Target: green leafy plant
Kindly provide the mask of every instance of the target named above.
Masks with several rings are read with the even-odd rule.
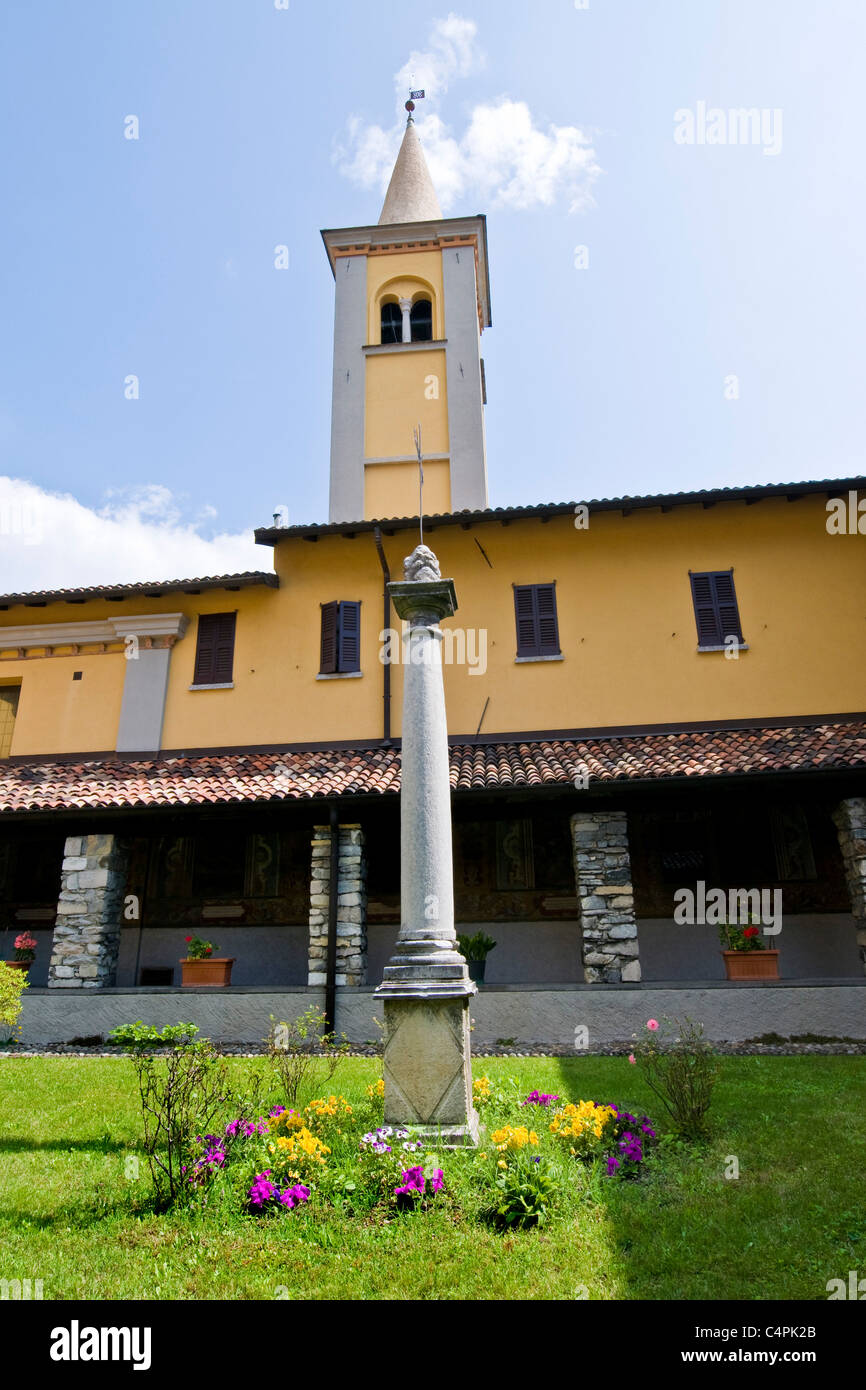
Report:
[[[294,1107],[300,1090],[320,1060],[324,1059],[324,1081],[329,1083],[349,1049],[349,1044],[344,1034],[338,1042],[335,1032],[325,1033],[325,1013],[315,1005],[311,1005],[292,1022],[278,1021],[271,1014],[269,1034],[265,1040],[269,1060],[278,1078],[283,1098],[290,1108]]]
[[[216,944],[204,940],[196,936],[185,937],[187,948],[187,959],[192,960],[207,959],[219,948]]]
[[[497,942],[482,932],[478,932],[472,936],[458,934],[457,939],[459,950],[467,961],[479,962],[484,961],[489,953],[496,946]]]
[[[719,940],[726,950],[745,952],[768,949],[759,932],[760,918],[749,915],[748,923],[743,923],[722,921],[719,925]]]
[[[11,1031],[15,1029],[23,1009],[22,996],[23,992],[28,986],[25,973],[11,968],[0,960],[0,1026]],[[4,1041],[11,1040],[7,1037]]]
[[[140,1020],[134,1023],[118,1025],[108,1035],[108,1042],[134,1050],[160,1048],[193,1043],[199,1032],[198,1027],[191,1023],[180,1023],[176,1025],[168,1025],[160,1029],[153,1025],[146,1025]]]
[[[705,1137],[709,1128],[708,1114],[713,1090],[719,1071],[719,1060],[710,1043],[704,1039],[702,1024],[685,1017],[681,1020],[664,1018],[665,1032],[675,1032],[676,1036],[669,1042],[656,1038],[661,1029],[655,1019],[648,1020],[649,1037],[635,1047],[633,1055],[646,1083],[662,1103],[671,1119],[676,1134],[688,1140],[699,1140]]]
[[[511,1229],[542,1225],[546,1220],[557,1191],[557,1173],[545,1157],[521,1154],[510,1159],[506,1168],[501,1171],[495,1181],[496,1193],[490,1215],[495,1225],[503,1229]]]

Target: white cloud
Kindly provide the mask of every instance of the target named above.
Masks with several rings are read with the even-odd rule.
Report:
[[[0,592],[16,592],[128,582],[197,577],[272,568],[271,553],[255,544],[251,533],[220,534],[209,539],[200,534],[200,527],[215,515],[212,506],[204,505],[194,520],[184,520],[176,498],[168,488],[156,485],[108,492],[106,505],[95,511],[68,494],[51,493],[26,480],[0,477]]]
[[[405,126],[403,104],[410,88],[424,88],[427,96],[414,115],[441,208],[446,212],[462,199],[485,200],[492,206],[523,210],[567,199],[570,213],[592,205],[592,186],[601,171],[589,137],[577,126],[537,125],[527,104],[504,95],[473,107],[464,134],[456,137],[438,115],[437,105],[453,80],[477,74],[486,62],[477,44],[477,26],[451,13],[447,19],[435,21],[426,51],[414,51],[394,77],[399,113],[395,125],[388,130],[355,116],[348,121],[345,140],[334,152],[342,173],[361,186],[385,193]]]

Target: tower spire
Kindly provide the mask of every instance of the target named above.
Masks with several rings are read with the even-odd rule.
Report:
[[[442,214],[413,118],[414,102],[411,98],[405,103],[408,114],[404,136],[392,174],[379,220],[379,225],[418,221],[441,220]],[[412,93],[420,97],[424,93]]]

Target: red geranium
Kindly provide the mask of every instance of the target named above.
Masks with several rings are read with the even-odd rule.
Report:
[[[755,926],[751,926],[746,928],[744,932],[744,937],[748,939],[752,938],[758,935],[758,930]]]
[[[186,936],[184,940],[188,943],[189,942],[193,939],[192,936]]]

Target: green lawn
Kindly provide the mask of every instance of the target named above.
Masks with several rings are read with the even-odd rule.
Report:
[[[316,1204],[271,1221],[178,1211],[159,1217],[148,1209],[150,1182],[143,1159],[138,1181],[124,1176],[140,1139],[138,1098],[130,1061],[105,1059],[0,1059],[0,1277],[42,1279],[45,1299],[274,1299],[283,1285],[290,1298],[649,1299],[827,1299],[826,1282],[864,1264],[866,1245],[863,1154],[866,1149],[866,1059],[853,1056],[724,1058],[713,1106],[713,1137],[703,1148],[665,1147],[648,1162],[641,1182],[602,1181],[598,1200],[580,1199],[542,1229],[500,1236],[455,1207],[383,1218],[349,1218]],[[588,1057],[576,1059],[486,1059],[475,1063],[475,1076],[516,1076],[525,1088],[625,1104],[666,1128],[657,1103],[624,1058]],[[331,1086],[357,1101],[381,1071],[378,1061],[349,1058]],[[723,1177],[729,1155],[739,1158],[739,1180]],[[233,1059],[232,1069],[266,1068],[266,1061]]]

